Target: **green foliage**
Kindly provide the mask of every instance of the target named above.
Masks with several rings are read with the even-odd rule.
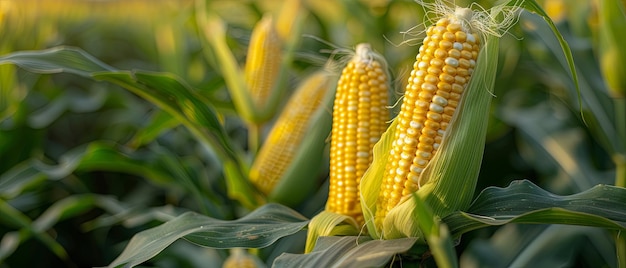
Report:
[[[123,251],[109,266],[114,267],[123,265],[130,267],[140,264],[153,257],[176,240],[184,237],[189,241],[198,245],[215,248],[232,248],[236,247],[251,248],[265,247],[273,243],[280,238],[296,233],[307,224],[308,220],[294,211],[282,206],[274,204],[268,204],[241,218],[230,222],[215,219],[192,212],[188,212],[157,227],[136,234]]]
[[[623,14],[623,9],[601,7],[599,15],[590,1],[576,0],[563,6],[561,19],[551,21],[552,11],[546,7],[562,0],[524,1],[519,23],[499,40],[499,49],[492,48],[493,63],[485,73],[496,79],[492,87],[489,79],[473,79],[471,88],[481,90],[484,101],[467,101],[472,111],[489,114],[489,127],[477,127],[464,119],[457,135],[471,134],[487,140],[469,144],[474,156],[452,152],[438,166],[449,168],[463,161],[483,163],[466,176],[479,178],[467,186],[468,199],[443,214],[437,204],[450,206],[452,195],[414,195],[406,220],[419,228],[420,237],[381,240],[374,227],[356,231],[350,218],[320,213],[325,201],[328,154],[318,143],[326,139],[327,116],[309,134],[290,179],[272,196],[263,196],[247,180],[249,165],[294,87],[311,71],[327,67],[337,72],[341,67],[343,50],[325,54],[330,49],[351,47],[360,42],[370,42],[386,59],[395,82],[394,91],[398,98],[417,50],[426,10],[412,1],[303,1],[282,65],[281,85],[267,110],[257,111],[249,107],[240,73],[251,29],[265,13],[277,13],[280,5],[272,1],[160,1],[88,2],[67,0],[63,2],[31,1],[0,1],[0,171],[0,267],[57,266],[147,266],[183,267],[220,266],[232,247],[248,248],[269,266],[354,267],[400,265],[404,267],[507,266],[552,266],[566,264],[579,267],[624,266],[626,217],[626,155],[626,105],[616,92],[616,76],[606,58],[618,48],[609,36],[620,32],[620,24],[607,20]],[[303,229],[315,220],[323,223],[309,230],[309,254],[304,254]],[[375,148],[376,158],[386,158],[391,139],[384,139]],[[366,176],[379,177],[382,168],[371,168]],[[363,201],[372,205],[371,193],[363,193]],[[265,203],[294,198],[304,202]],[[297,177],[313,177],[309,182],[298,182]],[[372,187],[376,179],[366,181],[363,188]],[[488,8],[492,1],[477,1]],[[476,197],[470,188],[483,190]],[[521,1],[501,1],[513,6]],[[624,1],[605,1],[618,6]],[[332,109],[328,103],[325,112],[329,115]]]

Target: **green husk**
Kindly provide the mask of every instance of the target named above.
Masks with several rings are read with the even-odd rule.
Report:
[[[316,244],[318,238],[322,236],[335,236],[358,235],[359,229],[356,220],[349,216],[327,211],[322,211],[310,220],[308,227],[306,244],[305,249],[305,253],[309,253],[312,252]]]
[[[361,180],[361,184],[360,197],[363,214],[368,232],[374,239],[380,239],[382,235],[380,231],[375,224],[374,218],[376,213],[376,205],[384,174],[385,169],[391,148],[396,127],[397,121],[394,120],[383,134],[380,140],[375,145],[373,149],[373,159],[372,163],[363,176]]]
[[[289,206],[295,206],[304,200],[314,189],[314,185],[318,182],[316,178],[319,174],[319,168],[322,163],[325,144],[331,128],[332,120],[332,102],[334,97],[336,81],[330,77],[330,73],[326,73],[327,77],[324,85],[319,85],[319,90],[326,90],[325,96],[317,109],[309,119],[306,134],[291,162],[268,197],[271,202],[277,202]],[[291,111],[282,111],[288,113]],[[323,70],[319,72],[327,72]]]

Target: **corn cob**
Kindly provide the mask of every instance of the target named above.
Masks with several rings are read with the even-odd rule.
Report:
[[[381,189],[377,203],[375,219],[377,225],[381,226],[382,221],[389,211],[397,205],[403,198],[419,189],[421,185],[426,183],[420,175],[438,149],[450,121],[454,115],[464,89],[468,83],[477,59],[479,48],[479,38],[477,34],[471,32],[469,22],[472,16],[472,10],[465,8],[458,8],[454,14],[439,19],[435,25],[429,27],[418,54],[409,78],[400,112],[396,120],[398,120],[390,154],[386,167]]]
[[[330,155],[330,180],[329,195],[326,205],[328,211],[353,217],[359,224],[363,225],[363,218],[359,198],[359,182],[372,160],[372,148],[385,130],[389,116],[389,112],[386,108],[388,101],[388,81],[384,61],[381,56],[372,51],[369,44],[359,44],[356,49],[356,54],[343,70],[338,82],[334,103]]]
[[[264,194],[269,195],[277,184],[283,175],[288,169],[309,129],[311,123],[309,119],[321,105],[326,94],[329,89],[329,77],[327,73],[322,71],[314,74],[304,81],[294,94],[286,105],[269,134],[267,139],[261,148],[250,170],[250,181]]]
[[[281,42],[271,16],[267,15],[258,22],[253,30],[249,44],[247,57],[245,67],[245,80],[252,97],[254,104],[259,108],[264,108],[278,78],[280,71],[282,55],[281,50]]]

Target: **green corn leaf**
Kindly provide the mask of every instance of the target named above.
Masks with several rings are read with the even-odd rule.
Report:
[[[273,267],[378,267],[383,267],[391,260],[394,255],[408,251],[414,244],[417,238],[404,238],[393,240],[371,240],[371,238],[364,236],[349,236],[339,237],[334,236],[330,237],[320,237],[313,251],[308,254],[296,254],[284,253],[274,260]]]
[[[1,221],[13,227],[19,228],[19,232],[11,232],[6,234],[0,241],[0,262],[10,256],[13,251],[17,248],[19,244],[33,236],[42,243],[59,258],[63,260],[68,260],[68,255],[62,245],[60,244],[49,234],[35,228],[30,218],[19,211],[3,200],[0,200],[0,217]]]
[[[194,91],[187,85],[171,74],[164,73],[119,71],[107,65],[80,49],[69,47],[58,47],[50,49],[37,51],[16,52],[0,57],[0,64],[13,63],[31,72],[38,73],[52,73],[67,72],[98,80],[105,80],[119,85],[153,103],[180,121],[200,142],[216,151],[220,157],[238,162],[238,156],[225,133],[218,119],[216,111],[207,100]]]
[[[454,248],[454,244],[450,236],[449,230],[445,224],[441,224],[440,218],[435,216],[430,208],[414,193],[412,197],[416,206],[412,215],[413,220],[418,223],[428,244],[429,248],[433,255],[438,267],[446,267],[450,268],[459,266],[457,259],[456,252]]]
[[[152,114],[148,124],[137,131],[130,143],[134,147],[138,147],[142,145],[145,145],[153,141],[164,132],[180,124],[173,116],[163,111],[157,111],[153,114]]]
[[[57,201],[39,216],[36,220],[32,222],[32,228],[40,232],[43,232],[53,227],[57,223],[68,218],[74,217],[83,213],[97,206],[101,198],[107,198],[94,194],[84,194],[80,195],[73,195]]]
[[[132,267],[152,258],[175,241],[182,238],[199,245],[215,248],[231,248],[235,247],[252,248],[266,247],[281,238],[295,233],[302,229],[309,221],[296,212],[286,207],[276,204],[267,204],[240,219],[229,221],[219,220],[192,212],[188,212],[174,219],[154,228],[143,231],[134,236],[121,254],[111,263],[108,267]]]
[[[115,72],[101,72],[93,74],[94,79],[108,81],[117,84],[127,89],[149,101],[173,116],[187,128],[202,143],[215,150],[216,154],[224,159],[229,159],[237,161],[238,158],[221,125],[213,108],[198,94],[194,92],[186,85],[173,76],[168,74],[162,73],[138,72],[117,71]]]
[[[44,50],[34,51],[24,51],[11,53],[0,57],[0,64],[12,63],[32,72],[37,73],[59,73],[63,72],[75,74],[85,77],[89,77],[92,73],[102,71],[111,71],[115,69],[95,58],[83,50],[78,48],[64,46],[60,46]]]
[[[566,41],[554,23],[551,19],[547,14],[535,0],[523,0],[521,6],[528,11],[537,15],[541,17],[548,25],[554,35],[557,39],[559,43],[564,56],[576,89],[578,96],[578,101],[581,112],[583,107],[581,94],[579,82],[571,49]],[[518,5],[520,1],[518,0],[511,0],[507,5],[513,6]]]
[[[608,185],[598,185],[586,191],[577,194],[566,196],[555,195],[544,190],[530,182],[525,181],[515,181],[505,188],[490,187],[481,192],[469,209],[464,212],[455,212],[444,218],[443,222],[449,226],[452,236],[457,237],[472,230],[489,226],[497,226],[512,223],[543,224],[566,224],[597,227],[620,230],[626,230],[626,209],[623,205],[626,201],[626,189]]]
[[[265,197],[249,182],[248,178],[241,173],[237,165],[231,161],[227,161],[223,163],[225,181],[227,186],[228,197],[234,200],[237,200],[245,207],[252,210],[258,207],[262,204],[266,203]]]
[[[140,176],[156,184],[174,190],[183,190],[190,192],[199,204],[204,204],[203,211],[212,215],[222,215],[221,209],[217,206],[211,206],[209,202],[204,202],[206,198],[201,192],[201,188],[195,183],[198,179],[190,166],[191,162],[177,157],[171,152],[162,147],[148,147],[136,152],[107,142],[94,142],[71,150],[60,157],[58,164],[54,165],[45,164],[36,159],[28,160],[8,171],[0,176],[0,196],[6,198],[13,198],[44,180],[51,179],[62,179],[75,172],[103,171],[120,172]]]

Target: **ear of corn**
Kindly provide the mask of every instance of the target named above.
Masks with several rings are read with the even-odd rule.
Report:
[[[311,189],[315,182],[315,178],[321,162],[325,140],[330,130],[330,102],[334,92],[329,74],[324,71],[319,71],[306,79],[299,87],[284,108],[267,137],[256,158],[250,170],[250,181],[273,201],[288,205],[294,205],[301,201]]]
[[[259,109],[264,108],[277,83],[281,67],[282,54],[281,47],[281,42],[272,19],[271,15],[266,15],[257,23],[251,35],[245,67],[245,80],[255,106]]]
[[[479,36],[472,32],[463,20],[465,14],[458,13],[441,19],[427,29],[426,36],[417,56],[409,78],[400,112],[396,119],[398,123],[395,132],[389,161],[386,167],[376,212],[376,219],[379,225],[390,210],[394,208],[400,201],[416,191],[427,182],[421,175],[441,144],[447,129],[454,114],[476,64],[479,48]],[[471,12],[468,8],[461,12]]]
[[[388,102],[388,79],[385,68],[386,64],[381,56],[372,51],[369,44],[359,44],[356,49],[356,54],[344,69],[338,83],[333,109],[333,117],[330,154],[330,184],[326,210],[340,214],[352,217],[362,226],[363,218],[359,198],[359,186],[361,178],[372,161],[372,149],[386,128],[389,119]]]
[[[368,169],[361,182],[361,201],[369,235],[376,239],[382,238],[389,239],[404,237],[423,237],[418,221],[413,217],[416,206],[416,198],[420,198],[424,202],[430,207],[435,215],[442,218],[453,211],[465,209],[472,200],[481,164],[492,96],[490,91],[494,84],[498,58],[498,37],[492,36],[487,36],[487,41],[479,56],[474,76],[460,102],[457,113],[451,122],[437,154],[436,153],[421,175],[428,178],[428,182],[422,185],[418,192],[409,195],[415,198],[408,198],[389,211],[384,219],[376,219],[379,199],[387,164],[393,160],[393,147],[399,122],[398,118],[395,119],[374,148],[374,158],[372,166]]]
[[[264,17],[255,27],[249,48],[246,65],[242,71],[226,41],[226,24],[218,15],[205,11],[205,3],[200,1],[197,17],[199,26],[206,40],[212,49],[212,53],[207,54],[207,59],[219,66],[226,83],[227,88],[239,115],[248,123],[259,124],[273,118],[285,89],[286,67],[288,63],[292,61],[295,41],[289,44],[284,53],[282,48],[283,44],[276,31],[273,21],[269,15]]]

